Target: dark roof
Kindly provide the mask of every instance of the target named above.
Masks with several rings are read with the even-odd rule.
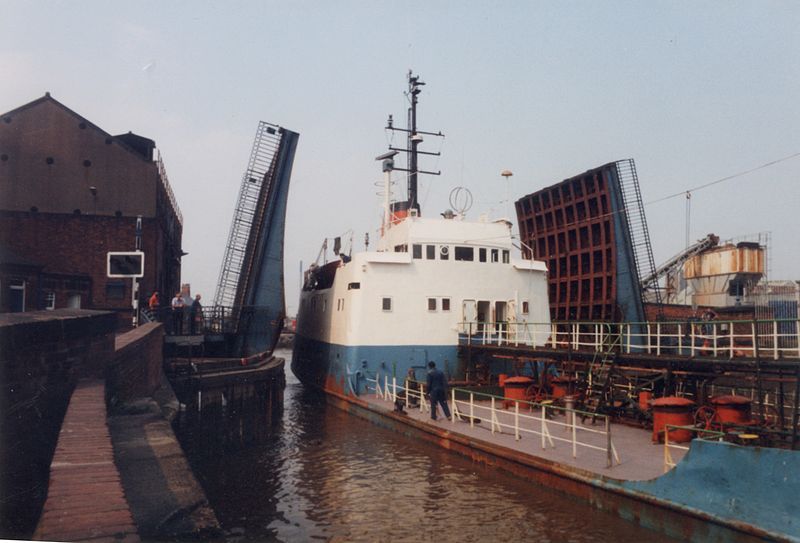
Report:
[[[0,266],[18,266],[36,268],[42,268],[42,265],[20,256],[3,245],[0,245]]]
[[[107,137],[112,139],[123,148],[140,158],[149,162],[152,161],[152,157],[148,158],[142,154],[141,150],[134,148],[121,136],[114,136],[63,104],[51,96],[47,91],[45,95],[39,98],[4,113],[0,114],[0,118],[12,116],[24,110],[32,108],[46,102],[50,102],[56,105],[66,112],[80,121],[84,122]],[[136,137],[151,142],[155,145],[154,141],[142,136],[133,135]]]

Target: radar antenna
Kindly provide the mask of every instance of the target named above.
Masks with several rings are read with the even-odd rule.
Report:
[[[418,199],[418,174],[440,175],[441,171],[436,172],[419,170],[418,163],[419,155],[441,156],[439,152],[432,152],[422,151],[417,148],[423,141],[423,135],[438,137],[445,137],[441,132],[430,132],[417,129],[417,112],[418,96],[421,92],[421,87],[425,85],[418,75],[414,75],[410,69],[408,75],[408,90],[406,94],[410,99],[410,106],[408,110],[408,128],[404,129],[395,127],[392,115],[388,119],[386,129],[394,131],[405,132],[407,136],[407,145],[406,149],[389,146],[389,151],[404,152],[408,154],[408,168],[393,168],[398,171],[408,172],[408,200],[404,202],[399,202],[395,204],[398,210],[405,210],[414,209],[418,215],[422,215]]]

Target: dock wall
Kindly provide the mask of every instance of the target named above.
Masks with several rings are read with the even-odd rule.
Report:
[[[115,355],[106,368],[107,393],[113,403],[129,401],[136,398],[152,396],[160,387],[162,382],[163,346],[164,329],[161,323],[149,323],[118,336],[115,341]]]
[[[0,444],[0,486],[4,499],[0,501],[0,533],[7,538],[31,538],[47,494],[50,465],[68,402],[79,378],[103,378],[103,365],[114,356],[115,314],[106,312],[68,309],[50,311],[0,314]]]

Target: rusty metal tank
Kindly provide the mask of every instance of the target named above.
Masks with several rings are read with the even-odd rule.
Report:
[[[666,425],[681,426],[694,426],[694,415],[695,403],[687,398],[670,396],[656,399],[651,402],[653,413],[653,442],[664,442],[664,429]],[[670,430],[669,435],[670,442],[679,442],[679,443],[691,441],[694,433],[689,430]]]
[[[716,412],[716,421],[722,424],[750,424],[752,419],[751,414],[751,407],[752,401],[748,398],[741,396],[727,395],[725,396],[718,396],[711,399],[710,402],[714,407]]]
[[[554,400],[565,396],[574,394],[575,384],[575,380],[573,377],[565,376],[556,377],[551,380],[552,390],[552,396]]]
[[[521,376],[511,377],[505,379],[503,388],[504,390],[504,395],[507,400],[517,400],[522,401],[526,399],[526,392],[528,388],[533,382],[532,378]]]

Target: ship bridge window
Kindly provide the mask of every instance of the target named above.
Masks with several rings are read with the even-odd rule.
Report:
[[[485,248],[479,248],[479,261],[482,262],[486,262],[487,260],[487,249]]]
[[[348,285],[347,289],[350,290],[356,290],[360,289],[360,282],[349,282]]]
[[[449,246],[445,245],[441,245],[439,250],[440,254],[440,260],[449,260]]]
[[[428,298],[427,304],[428,306],[428,311],[436,311],[437,309],[437,299],[435,298]]]
[[[455,261],[474,261],[474,247],[467,247],[455,246]]]
[[[492,249],[491,252],[491,263],[495,263],[499,261],[499,253],[498,249]]]
[[[510,254],[509,250],[503,250],[502,255],[502,262],[508,264],[510,261]]]
[[[421,259],[422,257],[422,245],[420,244],[413,244],[412,247],[412,255],[414,259]]]
[[[436,256],[436,246],[434,245],[426,245],[426,259],[430,260],[434,260]]]
[[[383,297],[382,300],[382,310],[387,312],[392,310],[392,298],[390,297]]]

